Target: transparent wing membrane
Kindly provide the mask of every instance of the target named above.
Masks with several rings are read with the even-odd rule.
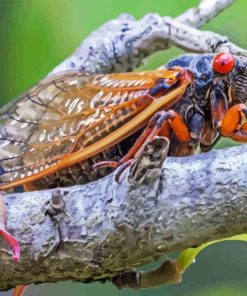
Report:
[[[160,79],[175,79],[175,71],[162,70],[148,72],[101,75],[92,76],[85,73],[70,71],[47,78],[40,82],[16,100],[11,102],[0,110],[0,189],[9,184],[16,184],[15,181],[22,180],[17,184],[30,180],[31,176],[41,177],[49,173],[50,168],[64,162],[68,165],[68,155],[73,155],[106,137],[139,113],[150,104],[151,100],[145,100],[148,96],[148,92],[156,83]]]

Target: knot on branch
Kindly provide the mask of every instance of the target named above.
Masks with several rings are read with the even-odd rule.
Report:
[[[45,213],[54,216],[52,215],[57,215],[64,212],[65,206],[64,195],[65,193],[60,189],[56,189],[52,191],[52,195],[50,201],[49,199],[45,205],[46,209]]]

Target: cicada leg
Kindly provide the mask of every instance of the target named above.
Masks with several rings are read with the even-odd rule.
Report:
[[[170,134],[170,129],[172,129],[176,135],[179,140],[183,142],[188,142],[190,139],[190,135],[189,130],[182,118],[173,110],[167,111],[160,111],[155,114],[149,122],[148,126],[146,127],[141,135],[134,144],[129,151],[119,162],[107,161],[96,163],[93,168],[106,167],[117,167],[123,164],[125,164],[123,168],[118,171],[117,176],[119,179],[119,176],[127,166],[131,164],[135,160],[139,157],[147,143],[148,143],[154,140],[156,136],[163,136],[169,138]]]
[[[142,152],[146,144],[154,140],[155,136],[163,136],[169,138],[170,136],[170,129],[172,129],[176,135],[178,139],[182,142],[188,142],[190,139],[190,134],[188,128],[185,123],[183,119],[173,110],[163,111],[157,112],[154,116],[150,121],[147,128],[146,128],[141,136],[126,155],[119,161],[119,164],[125,163],[127,161],[132,158],[136,159]]]
[[[19,285],[17,286],[16,286],[12,294],[12,296],[24,296],[25,293],[28,288],[28,286],[26,285]],[[26,183],[23,185],[24,189],[26,192],[31,191],[37,190],[37,189],[33,184],[32,182],[28,182],[30,183]]]
[[[223,136],[228,137],[238,142],[247,142],[247,122],[242,123],[242,121],[243,117],[246,121],[247,115],[247,107],[243,104],[237,104],[233,106],[227,111],[223,120],[220,127],[220,132]]]
[[[210,96],[211,106],[212,122],[213,128],[218,130],[221,136],[228,137],[238,142],[247,142],[247,121],[246,123],[247,115],[247,108],[244,103],[240,103],[236,104],[229,108],[228,106],[227,99],[226,95],[224,91],[224,85],[216,84],[211,92]],[[246,121],[243,123],[243,119]]]
[[[15,287],[17,288],[15,288],[13,293],[12,296],[23,296],[28,288],[28,286],[22,285],[18,286]]]
[[[6,213],[5,206],[2,196],[0,192],[0,233],[6,241],[7,243],[11,248],[13,252],[12,260],[18,262],[20,259],[20,246],[18,242],[5,228]],[[25,286],[19,286],[14,289],[13,296],[23,296],[26,289],[25,290]]]
[[[20,259],[20,246],[17,240],[5,229],[6,211],[4,201],[2,196],[0,192],[0,233],[6,241],[7,243],[11,248],[13,252],[12,260],[18,262]],[[14,289],[13,296],[23,296],[25,292],[26,288],[26,286],[18,286]]]
[[[29,182],[24,184],[23,183],[24,190],[27,192],[35,191],[39,189],[39,188],[35,186],[33,182]]]
[[[169,132],[170,128],[172,129],[180,141],[185,142],[190,141],[190,136],[189,131],[185,123],[181,117],[173,110],[167,111],[160,111],[155,114],[150,121],[147,127],[139,138],[130,150],[119,162],[111,161],[106,161],[97,163],[92,167],[95,169],[104,167],[108,167],[115,168],[122,164],[126,163],[126,162],[130,163],[130,160],[133,160],[137,158],[143,150],[145,145],[159,135],[169,137]],[[181,98],[186,88],[189,84],[193,84],[193,76],[191,72],[186,69],[180,68],[171,68],[178,71],[176,76],[177,80],[174,84],[168,84],[164,81],[163,81],[150,89],[149,94],[152,98],[158,97],[165,94],[170,90],[180,85],[181,88],[182,84],[184,89],[179,95],[174,97],[173,104]]]
[[[216,105],[215,112],[212,112],[212,117],[214,125],[219,131],[221,136],[225,137],[229,137],[235,141],[240,142],[247,142],[247,122],[242,123],[243,119],[247,120],[247,107],[242,103],[241,103],[233,105],[230,109],[222,108],[222,104],[220,104]]]
[[[20,258],[20,246],[17,240],[7,231],[5,227],[6,216],[6,211],[4,202],[1,192],[0,194],[0,235],[4,238],[7,243],[11,248],[13,252],[13,256],[12,257],[13,261],[14,261],[18,262]]]

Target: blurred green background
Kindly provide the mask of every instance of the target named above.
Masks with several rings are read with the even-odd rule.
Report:
[[[93,0],[88,1],[84,0],[0,0],[0,106],[19,94],[31,85],[42,78],[54,67],[74,51],[74,50],[89,33],[96,29],[102,24],[124,12],[132,13],[136,18],[140,18],[147,13],[154,12],[164,15],[175,17],[190,7],[196,5],[199,1],[191,0]],[[136,295],[141,296],[157,295],[182,296],[238,296],[247,294],[247,243],[234,241],[219,243],[208,248],[199,255],[197,263],[192,265],[183,277],[183,281],[180,285],[168,286],[135,292],[128,290],[119,290],[110,284],[93,284],[87,285],[69,282],[47,285],[31,286],[26,295],[76,295],[89,295],[132,296]],[[247,49],[247,0],[238,0],[235,4],[222,13],[208,24],[204,25],[203,29],[217,32],[223,35],[227,35],[229,39]],[[167,62],[170,58],[180,54],[181,50],[173,48],[165,52],[160,52],[147,59],[141,69],[154,69]],[[218,147],[233,145],[233,142],[224,140],[219,143]],[[10,291],[1,295],[10,295]]]

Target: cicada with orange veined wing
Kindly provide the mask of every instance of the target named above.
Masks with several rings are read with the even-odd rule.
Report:
[[[93,174],[91,165],[97,160],[117,159],[123,155],[122,147],[116,147],[122,141],[144,127],[155,112],[163,108],[167,109],[180,99],[190,81],[185,75],[178,75],[182,69],[172,69],[149,72],[100,75],[93,75],[72,71],[47,78],[36,85],[14,102],[3,108],[0,115],[0,142],[1,189],[7,189],[14,186],[37,183],[49,187],[80,182],[85,183],[86,179],[93,180],[95,176],[89,176],[87,169]],[[155,91],[155,86],[163,84],[166,88]],[[153,89],[154,95],[150,94]]]
[[[115,167],[137,157],[145,144],[157,135],[161,135],[171,139],[170,155],[191,155],[199,143],[203,151],[211,148],[220,135],[228,136],[238,141],[246,140],[245,124],[239,125],[239,114],[247,114],[243,103],[246,99],[246,58],[235,57],[229,54],[215,54],[185,55],[170,62],[165,69],[138,73],[127,73],[100,75],[91,75],[74,71],[59,74],[45,79],[36,85],[18,99],[5,107],[0,112],[0,190],[22,185],[28,190],[86,183],[106,174],[110,167]],[[97,165],[108,168],[92,170]]]

